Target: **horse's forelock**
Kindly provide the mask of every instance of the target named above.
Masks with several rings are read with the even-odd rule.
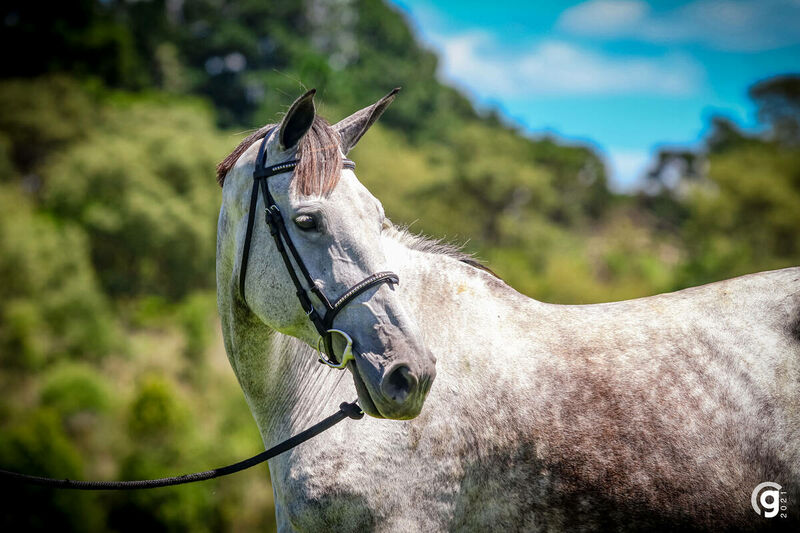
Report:
[[[299,163],[295,169],[292,184],[296,191],[304,195],[324,195],[334,189],[338,182],[342,165],[342,154],[339,146],[340,142],[338,134],[324,118],[315,117],[311,127],[299,142],[297,156]],[[221,187],[224,183],[225,177],[245,151],[255,142],[263,139],[275,125],[268,124],[245,138],[217,167],[217,182]]]
[[[342,157],[339,136],[325,119],[315,116],[312,126],[300,142],[298,150],[299,163],[296,168],[292,183],[295,190],[304,195],[325,195],[334,189],[338,183],[342,166]]]

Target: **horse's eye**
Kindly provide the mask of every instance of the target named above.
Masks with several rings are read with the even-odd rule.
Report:
[[[294,218],[294,222],[301,230],[306,231],[311,231],[317,229],[317,225],[316,221],[314,217],[310,215],[305,215],[301,214]]]

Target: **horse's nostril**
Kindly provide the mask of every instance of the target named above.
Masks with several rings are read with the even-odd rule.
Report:
[[[382,384],[382,388],[384,393],[387,398],[398,404],[404,403],[408,396],[413,392],[417,385],[417,379],[406,365],[400,365],[389,372],[385,377]]]

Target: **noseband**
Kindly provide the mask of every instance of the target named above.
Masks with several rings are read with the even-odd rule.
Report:
[[[333,328],[333,321],[342,309],[359,295],[373,287],[385,283],[399,283],[399,277],[393,272],[385,271],[372,274],[349,289],[332,304],[309,272],[290,237],[280,211],[269,189],[268,177],[291,171],[298,165],[299,160],[290,160],[265,168],[267,142],[274,128],[265,135],[260,145],[255,167],[247,225],[239,276],[239,293],[246,306],[245,289],[245,281],[258,198],[258,192],[260,188],[265,208],[265,218],[278,251],[296,289],[296,295],[302,308],[316,329],[320,337],[317,347],[320,356],[319,361],[333,368],[344,369],[348,361],[354,358],[352,352],[352,338],[344,331]],[[337,360],[333,348],[333,334],[340,334],[347,343],[341,358]],[[310,291],[325,307],[324,314],[320,316],[310,298]],[[344,158],[343,168],[355,169],[355,162]],[[292,257],[307,285],[308,289],[303,285],[292,263]],[[324,342],[327,358],[320,349],[320,345]]]

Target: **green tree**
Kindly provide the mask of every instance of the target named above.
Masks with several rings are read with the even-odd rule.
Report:
[[[754,84],[749,90],[749,94],[758,107],[758,115],[761,122],[768,126],[770,135],[772,139],[784,145],[797,147],[800,143],[800,75],[794,74],[772,77]]]
[[[22,421],[5,428],[0,433],[0,468],[23,471],[29,474],[76,479],[82,478],[83,465],[79,453],[67,437],[55,412],[48,409],[36,409],[28,413]],[[0,491],[4,502],[4,509],[0,517],[0,526],[5,531],[100,531],[104,512],[96,499],[86,493],[62,491],[29,485],[3,485]]]
[[[61,219],[72,221],[83,228],[89,237],[92,261],[106,290],[113,296],[132,296],[153,293],[176,299],[199,287],[213,287],[215,219],[219,204],[219,192],[210,170],[231,143],[215,132],[210,111],[197,102],[155,97],[115,103],[106,107],[104,120],[89,133],[85,141],[74,145],[61,152],[42,170],[48,185],[44,195],[45,206]]]
[[[7,185],[0,188],[0,268],[3,282],[0,286],[0,359],[5,368],[36,369],[60,357],[66,356],[91,360],[105,355],[113,348],[115,327],[109,316],[108,302],[100,290],[90,261],[87,238],[81,229],[72,224],[60,224],[45,214],[37,212],[16,186]]]
[[[650,175],[656,185],[654,194],[642,197],[642,204],[658,215],[661,221],[669,221],[663,227],[679,232],[686,249],[686,260],[676,274],[674,287],[691,286],[751,272],[794,265],[800,261],[800,210],[800,153],[797,149],[797,126],[800,122],[800,94],[797,75],[787,75],[764,80],[753,85],[750,90],[764,127],[763,133],[748,133],[725,117],[713,117],[703,151],[662,151]]]

